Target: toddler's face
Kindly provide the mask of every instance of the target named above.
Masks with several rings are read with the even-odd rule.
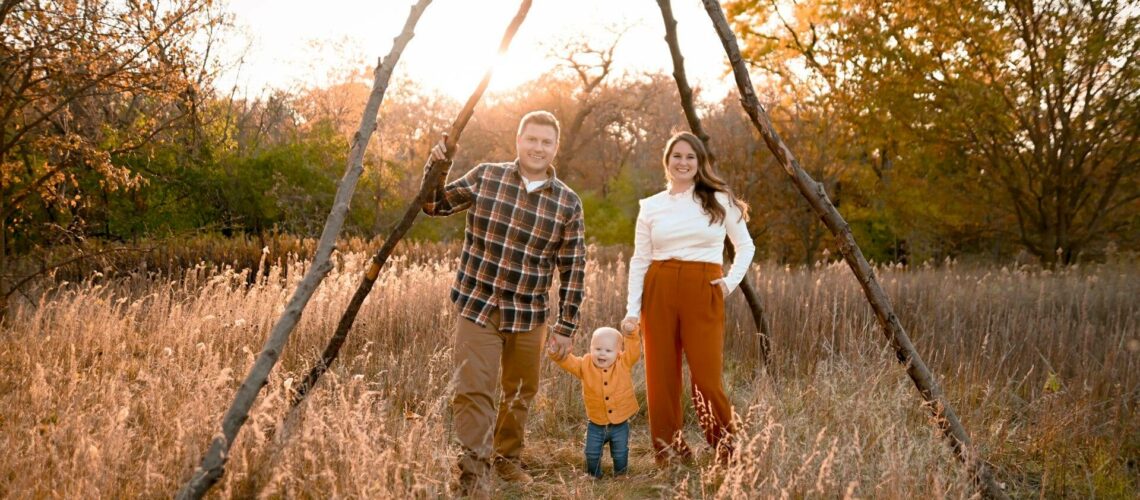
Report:
[[[620,346],[620,335],[616,331],[610,332],[597,332],[592,336],[590,350],[595,366],[606,369],[613,365],[616,360],[617,356],[621,351]]]

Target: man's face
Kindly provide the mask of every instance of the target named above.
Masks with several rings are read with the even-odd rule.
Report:
[[[524,175],[531,177],[544,177],[556,154],[558,146],[558,135],[556,130],[553,126],[533,123],[527,123],[517,138],[517,153]]]

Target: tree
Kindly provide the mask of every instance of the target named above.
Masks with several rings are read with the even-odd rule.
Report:
[[[1126,229],[1126,209],[1140,210],[1140,149],[1136,148],[1140,135],[1140,18],[1134,4],[1124,2],[1059,0],[1037,1],[1010,1],[1008,11],[991,8],[983,11],[994,25],[991,43],[977,42],[981,35],[962,22],[958,31],[967,42],[966,53],[981,64],[964,65],[961,59],[945,63],[944,84],[932,74],[930,79],[942,112],[950,116],[978,116],[967,123],[947,124],[947,139],[956,142],[969,157],[993,168],[993,183],[1005,193],[1006,209],[1016,217],[1018,238],[1026,248],[1046,262],[1069,263],[1096,238]]]
[[[212,78],[208,53],[216,30],[225,20],[208,0],[169,0],[162,2],[68,2],[48,0],[9,1],[0,5],[4,42],[0,47],[0,163],[0,283],[1,311],[11,291],[6,280],[10,256],[61,228],[76,229],[83,226],[86,212],[98,195],[139,185],[139,176],[118,159],[144,151],[149,144],[170,140],[169,131],[193,118]]]
[[[1136,59],[1140,49],[1139,13],[1128,2],[1091,0],[1045,0],[934,2],[809,1],[792,6],[774,1],[739,0],[728,6],[753,64],[782,81],[808,82],[816,99],[831,102],[851,128],[860,132],[863,166],[870,170],[888,201],[903,214],[926,216],[936,232],[976,237],[989,231],[1016,241],[1047,264],[1071,262],[1083,250],[1107,238],[1134,238],[1140,188],[1140,154],[1136,146],[1140,130],[1140,74]]]

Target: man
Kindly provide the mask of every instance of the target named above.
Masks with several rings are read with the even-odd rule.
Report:
[[[546,342],[560,357],[569,351],[571,335],[575,332],[584,291],[585,248],[582,204],[577,194],[556,177],[552,163],[558,150],[560,125],[550,112],[534,111],[521,118],[516,137],[517,160],[507,163],[483,163],[449,184],[432,186],[431,196],[421,209],[429,216],[444,216],[467,210],[463,253],[450,298],[460,309],[455,334],[456,393],[453,402],[453,425],[464,453],[459,461],[461,487],[467,495],[489,488],[489,471],[493,463],[497,475],[507,481],[528,483],[532,478],[519,466],[529,406],[537,391],[546,326],[548,292],[557,268],[560,280],[558,317]],[[431,161],[446,160],[442,141],[432,149]],[[496,394],[502,386],[496,412]]]

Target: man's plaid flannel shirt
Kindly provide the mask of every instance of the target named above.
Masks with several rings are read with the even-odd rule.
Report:
[[[552,328],[553,333],[571,337],[576,330],[584,289],[585,257],[584,221],[580,197],[550,171],[548,182],[531,193],[527,192],[517,161],[506,163],[487,163],[476,166],[465,175],[446,185],[441,179],[421,209],[429,216],[444,216],[467,209],[464,245],[456,281],[450,297],[459,307],[461,316],[485,327],[489,314],[497,307],[501,310],[500,329],[506,332],[528,332],[546,321],[548,292],[557,266],[560,280],[558,320]]]

